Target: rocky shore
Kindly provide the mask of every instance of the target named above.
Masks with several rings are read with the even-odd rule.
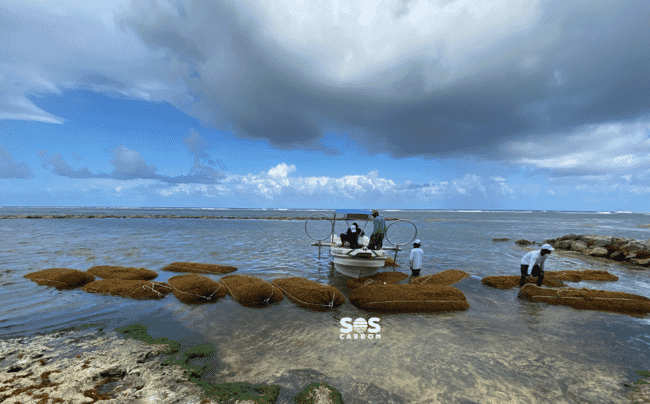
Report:
[[[73,329],[26,337],[0,339],[0,402],[8,404],[53,404],[57,403],[74,404],[80,403],[133,404],[155,403],[164,404],[203,404],[216,403],[243,404],[288,404],[299,398],[301,403],[343,404],[341,394],[335,389],[324,383],[311,382],[296,390],[294,385],[285,390],[279,385],[252,385],[248,383],[211,384],[200,379],[207,366],[190,365],[188,360],[210,354],[213,349],[209,346],[197,346],[185,352],[179,352],[177,343],[164,338],[154,339],[146,335],[146,327],[135,325],[105,333],[101,330]]]
[[[564,251],[571,251],[594,257],[605,258],[620,262],[625,262],[644,267],[650,267],[650,239],[641,241],[634,239],[590,234],[582,235],[571,234],[553,239],[548,239],[543,242],[551,245],[556,249]]]

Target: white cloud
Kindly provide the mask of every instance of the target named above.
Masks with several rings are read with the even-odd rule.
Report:
[[[267,174],[272,177],[275,178],[284,178],[288,176],[288,175],[296,170],[296,168],[293,164],[289,166],[285,163],[281,163],[274,167],[269,170]]]
[[[533,166],[539,168],[563,171],[570,173],[578,171],[589,172],[595,174],[599,172],[604,173],[630,171],[650,167],[650,121],[643,120],[631,123],[610,123],[598,125],[588,125],[571,132],[546,135],[540,138],[530,138],[525,141],[511,141],[503,146],[504,151],[510,155],[515,156],[512,160],[513,163]]]

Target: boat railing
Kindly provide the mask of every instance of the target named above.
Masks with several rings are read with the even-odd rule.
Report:
[[[396,261],[397,254],[400,250],[400,246],[403,246],[409,244],[416,239],[417,235],[417,227],[414,223],[409,220],[403,219],[399,219],[389,225],[386,229],[386,240],[390,243],[396,247],[387,247],[382,249],[387,250],[395,250],[394,261],[395,263]],[[413,237],[408,241],[404,243],[398,243],[391,241],[388,236],[390,228],[395,224],[401,222],[405,222],[410,224],[414,227],[415,233]]]
[[[331,248],[331,244],[333,240],[332,237],[333,233],[332,231],[325,237],[320,239],[316,238],[309,233],[307,226],[308,221],[316,216],[324,216],[326,220],[330,221],[333,230],[334,224],[332,220],[326,215],[322,213],[316,213],[309,216],[305,222],[305,231],[309,238],[317,242],[310,244],[313,246],[319,246],[319,261],[321,258],[321,247],[326,246]],[[329,242],[326,244],[321,243],[328,238]],[[323,220],[322,218],[318,220]]]

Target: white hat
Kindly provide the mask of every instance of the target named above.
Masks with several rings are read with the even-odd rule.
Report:
[[[421,241],[418,239],[417,239],[413,241],[413,244],[421,244]]]
[[[554,249],[550,244],[545,244],[541,246],[541,249],[551,251],[555,250]]]

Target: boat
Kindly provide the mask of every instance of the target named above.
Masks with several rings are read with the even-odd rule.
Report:
[[[376,250],[368,249],[369,241],[368,234],[372,232],[372,223],[369,230],[365,231],[367,224],[372,221],[371,210],[360,210],[344,209],[335,211],[331,219],[323,213],[318,213],[309,217],[305,224],[305,230],[308,236],[316,241],[312,246],[319,246],[319,259],[321,258],[321,247],[328,247],[331,260],[335,269],[345,275],[354,278],[366,277],[374,274],[384,266],[390,250],[395,250],[395,257],[401,246],[409,243],[396,244],[389,241],[387,235],[384,241],[395,245],[395,247],[386,247]],[[335,230],[337,219],[345,221],[348,229],[351,221],[366,221],[362,228],[367,234],[359,238],[359,248],[354,249],[342,244],[340,239]],[[320,215],[331,221],[332,226],[330,234],[322,239],[312,238],[307,229],[308,220]],[[388,228],[399,221],[405,221],[415,226],[411,221],[400,220],[391,224]],[[417,227],[416,234],[410,241],[414,240],[417,235]]]

